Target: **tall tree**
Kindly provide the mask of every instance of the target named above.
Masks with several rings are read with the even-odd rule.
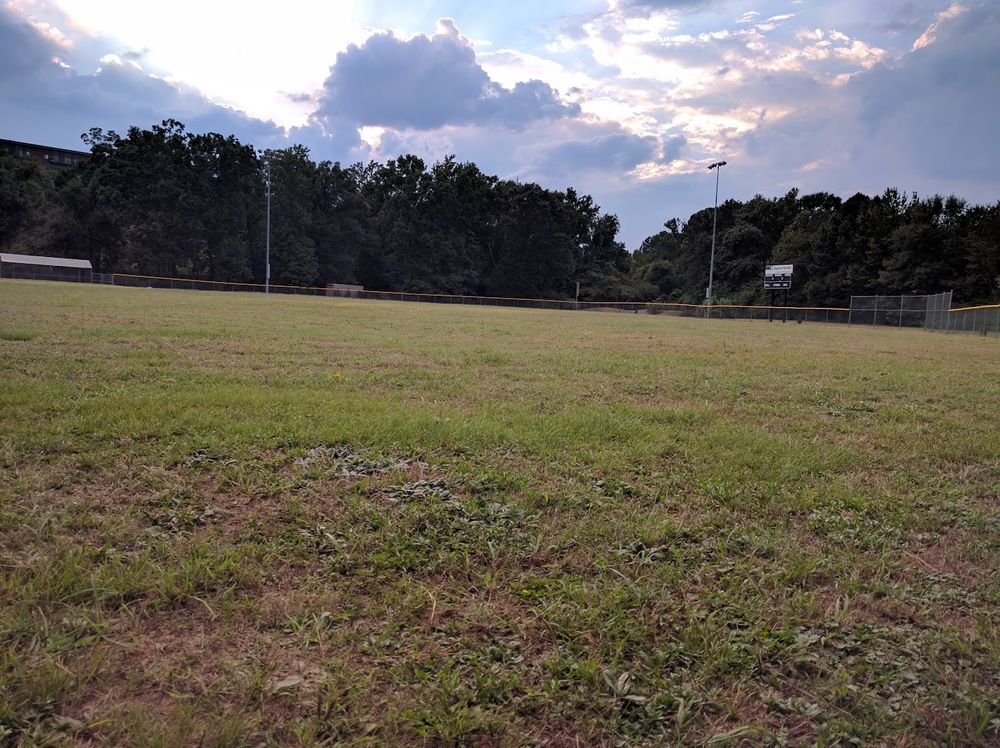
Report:
[[[254,262],[259,253],[253,250],[260,245],[260,227],[263,211],[260,189],[260,164],[252,147],[240,144],[234,137],[210,133],[189,136],[187,144],[191,169],[189,230],[195,251],[188,271],[193,277],[242,281],[252,281]]]
[[[457,162],[452,155],[431,167],[425,196],[418,218],[419,233],[416,240],[423,256],[422,268],[424,272],[422,283],[425,290],[454,294],[477,294],[485,262],[484,244],[493,211],[495,178],[487,177],[474,164]]]
[[[313,232],[314,206],[317,200],[319,177],[317,167],[309,158],[309,150],[300,144],[285,149],[265,151],[263,158],[270,166],[271,207],[270,212],[270,242],[271,282],[278,285],[311,286],[317,284],[319,269]]]
[[[678,218],[671,218],[664,225],[664,230],[645,239],[638,250],[632,255],[630,271],[633,278],[644,286],[646,300],[673,301],[679,299],[683,282],[676,269],[675,264],[682,251],[682,236],[685,226]]]
[[[361,187],[364,170],[360,164],[344,169],[339,163],[321,162],[317,168],[317,186],[313,211],[312,236],[316,250],[318,275],[322,283],[359,283],[358,268],[360,259],[372,246],[372,227],[368,207],[361,193]]]
[[[988,206],[976,206],[967,210],[963,216],[965,249],[965,263],[966,271],[961,281],[956,284],[955,290],[959,297],[971,304],[994,303],[1000,302],[1000,201]]]
[[[64,186],[67,205],[86,229],[84,236],[98,267],[123,272],[233,280],[249,280],[253,227],[260,217],[259,167],[253,150],[234,139],[216,134],[195,135],[187,133],[183,123],[167,120],[146,130],[133,126],[123,138],[113,131],[92,130],[84,139],[91,148],[91,157]],[[54,235],[53,242],[64,243],[67,237]]]
[[[365,285],[383,289],[419,291],[427,290],[421,266],[421,212],[428,197],[429,177],[422,159],[412,155],[399,157],[369,171],[362,190],[370,206],[376,251],[365,259],[362,268],[362,281]]]
[[[795,266],[791,296],[793,303],[809,306],[836,306],[845,304],[847,300],[842,297],[845,269],[841,260],[838,242],[841,219],[838,214],[820,207],[803,209],[785,230],[774,250],[772,262],[779,264],[791,264]]]
[[[12,248],[17,237],[27,230],[42,224],[48,202],[48,194],[51,190],[51,182],[38,163],[30,159],[16,159],[4,151],[0,155],[0,250],[8,250]]]
[[[498,184],[498,215],[493,238],[489,245],[489,261],[483,285],[484,292],[493,295],[539,298],[544,297],[568,297],[575,281],[574,233],[564,197],[536,185],[506,181]]]
[[[953,240],[958,228],[958,219],[963,207],[952,201],[949,212],[945,211],[945,201],[938,195],[920,201],[914,194],[913,200],[907,205],[902,222],[890,233],[887,252],[879,279],[881,285],[891,294],[915,294],[936,293],[952,289],[959,275],[962,258]]]

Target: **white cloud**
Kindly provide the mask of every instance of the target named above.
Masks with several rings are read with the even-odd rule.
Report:
[[[477,60],[493,81],[507,88],[512,88],[518,82],[535,79],[545,81],[565,96],[575,89],[591,89],[599,83],[585,72],[568,68],[558,61],[533,54],[506,48],[488,52],[479,52],[477,43]]]
[[[931,45],[936,41],[936,35],[942,22],[956,18],[960,15],[968,10],[968,8],[958,3],[954,3],[946,10],[938,14],[937,19],[913,44],[913,51]]]
[[[258,146],[304,143],[318,159],[342,160],[393,157],[410,149],[430,162],[452,152],[491,173],[594,192],[597,201],[619,211],[630,246],[663,223],[663,215],[643,215],[639,205],[663,207],[663,194],[673,194],[671,214],[683,217],[704,204],[696,194],[684,203],[684,188],[704,183],[704,162],[724,157],[733,164],[723,179],[734,197],[801,185],[805,189],[922,189],[921,175],[960,172],[959,164],[996,162],[993,103],[998,82],[997,11],[990,0],[914,0],[886,5],[854,0],[807,3],[791,0],[762,0],[746,11],[730,3],[686,0],[508,1],[501,10],[489,4],[426,0],[419,3],[289,0],[265,14],[231,1],[180,0],[167,6],[140,0],[0,0],[0,84],[5,84],[0,126],[47,137],[63,128],[72,139],[89,127],[143,126],[177,115],[192,129],[232,132]],[[441,26],[437,74],[417,69],[433,57],[413,56],[402,66],[404,46],[433,39],[436,20],[451,13],[456,19]],[[3,22],[13,16],[32,19],[36,37]],[[267,119],[292,128],[284,142]],[[221,102],[250,116],[212,105]]]
[[[256,117],[276,120],[286,126],[303,123],[309,111],[306,102],[292,100],[287,94],[311,93],[320,87],[333,56],[354,39],[363,38],[364,32],[353,23],[354,0],[315,3],[308,0],[284,0],[280,6],[247,6],[241,3],[194,0],[175,0],[161,10],[138,0],[56,0],[51,4],[37,0],[14,0],[23,13],[38,17],[53,5],[73,22],[55,33],[99,35],[117,40],[119,48],[106,51],[121,55],[128,51],[138,51],[147,70],[196,87],[214,100],[237,107]]]

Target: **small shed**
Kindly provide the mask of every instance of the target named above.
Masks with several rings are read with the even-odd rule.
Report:
[[[338,296],[343,297],[358,298],[360,293],[364,291],[364,286],[360,285],[346,284],[328,283],[325,288],[325,296]]]
[[[15,254],[0,253],[0,278],[36,279],[81,282],[92,283],[92,266],[89,260],[84,260]]]

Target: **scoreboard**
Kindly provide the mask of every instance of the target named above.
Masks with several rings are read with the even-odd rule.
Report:
[[[765,290],[773,290],[790,289],[794,265],[765,265],[764,284]]]

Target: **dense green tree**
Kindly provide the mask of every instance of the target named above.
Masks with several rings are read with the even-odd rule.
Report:
[[[362,168],[358,165],[344,169],[339,163],[321,162],[317,168],[317,180],[313,208],[312,236],[316,252],[318,274],[323,283],[358,283],[358,264],[363,253],[370,250],[371,224],[368,207],[361,193]]]
[[[964,204],[955,198],[944,199],[936,195],[922,200],[915,196],[906,206],[903,219],[890,235],[886,254],[879,279],[881,287],[893,289],[893,293],[917,294],[936,293],[953,288],[961,273],[965,257],[960,245],[960,217],[964,210]]]
[[[727,298],[733,302],[749,303],[757,300],[761,285],[762,267],[769,259],[773,246],[767,239],[763,231],[753,224],[740,220],[718,237],[716,253],[716,269],[713,293],[718,296]]]
[[[791,264],[795,266],[793,277],[793,289],[790,296],[792,303],[807,306],[840,306],[847,302],[841,297],[845,272],[838,243],[841,220],[838,214],[820,208],[804,208],[782,234],[771,258],[773,264]]]
[[[682,236],[685,226],[677,218],[671,218],[664,225],[664,230],[644,240],[639,248],[632,256],[632,276],[645,286],[646,292],[646,300],[663,301],[675,300],[672,296],[678,293],[683,283],[675,265],[682,251]]]
[[[776,245],[786,227],[791,223],[801,210],[809,209],[809,205],[816,201],[817,196],[800,197],[798,189],[792,189],[780,198],[766,198],[759,194],[737,207],[733,218],[739,223],[753,226],[761,232],[763,243],[772,248]]]
[[[263,212],[260,191],[260,164],[252,147],[240,144],[235,138],[211,133],[189,136],[187,144],[189,158],[190,222],[187,227],[192,242],[197,248],[188,271],[193,277],[242,281],[252,281],[254,260],[259,253],[253,250],[260,244],[260,225]]]
[[[319,282],[316,244],[313,235],[314,202],[319,184],[319,172],[316,165],[309,158],[309,150],[297,144],[286,149],[266,151],[262,157],[265,162],[265,173],[269,173],[271,197],[270,216],[270,249],[271,283],[278,285],[313,286]]]
[[[429,193],[428,186],[429,179],[423,159],[410,155],[391,160],[370,172],[364,186],[364,194],[370,207],[376,252],[364,263],[363,284],[386,290],[429,291],[423,280],[424,273],[420,264],[421,247],[427,243],[423,240],[421,214]]]
[[[450,156],[431,167],[418,223],[422,232],[418,240],[421,250],[422,260],[420,264],[424,290],[452,294],[477,294],[486,261],[485,245],[494,215],[495,190],[496,178],[487,177],[473,164],[458,162]]]
[[[781,198],[767,199],[758,195],[746,203],[728,201],[719,207],[714,296],[744,303],[767,299],[762,287],[763,265],[767,263],[793,264],[796,268],[789,300],[795,304],[825,306],[849,304],[851,295],[932,293],[953,289],[970,303],[989,300],[998,294],[995,279],[1000,268],[1000,206],[969,206],[956,196],[922,198],[890,189],[873,198],[859,193],[846,200],[824,192],[801,196],[794,189]],[[633,277],[656,285],[660,299],[700,303],[704,296],[711,239],[712,210],[706,209],[693,214],[685,224],[673,218],[666,230],[646,239],[632,260]]]
[[[966,210],[964,217],[965,271],[960,281],[956,282],[955,291],[958,297],[972,303],[1000,302],[1000,201],[990,206],[976,206]]]
[[[43,172],[43,167],[31,159],[16,159],[5,152],[0,152],[0,250],[9,251],[14,248],[16,239],[42,224],[49,203],[48,194],[51,190],[51,178]]]
[[[252,234],[261,214],[260,170],[253,150],[232,138],[215,134],[195,135],[187,133],[183,124],[171,119],[145,130],[132,126],[125,137],[95,129],[84,138],[91,147],[92,158],[63,183],[64,207],[80,229],[80,237],[94,265],[108,271],[233,280],[251,280]],[[64,246],[72,239],[63,231],[53,231],[49,240],[53,246]]]
[[[59,198],[48,215],[44,231],[36,248],[40,254],[61,257],[89,260],[94,270],[99,273],[110,272],[119,267],[118,252],[123,243],[122,233],[116,220],[117,211],[110,205],[97,199],[97,190],[92,188],[93,171],[80,167],[68,173],[60,174],[57,180]]]
[[[316,164],[302,145],[259,154],[230,136],[189,133],[181,122],[166,120],[147,129],[131,127],[125,135],[94,129],[84,136],[92,159],[62,173],[29,161],[0,154],[0,249],[87,258],[97,270],[235,281],[264,281],[266,236],[270,237],[272,283],[310,286],[330,282],[359,283],[374,290],[558,298],[593,300],[656,300],[703,304],[708,283],[715,209],[703,208],[684,221],[672,217],[631,256],[619,239],[619,218],[602,212],[590,196],[498,179],[450,156],[429,167],[415,155],[402,155],[383,164]],[[889,188],[877,196],[857,194],[845,200],[826,192],[724,201],[717,212],[713,290],[716,299],[744,303],[768,300],[762,283],[765,263],[795,264],[791,303],[821,306],[848,304],[851,295],[927,293],[953,289],[962,303],[983,303],[1000,299],[1000,204],[971,206],[957,196],[922,198]],[[265,172],[270,174],[271,230],[267,235]]]
[[[725,276],[725,259],[720,261],[719,255],[723,253],[720,239],[736,224],[736,215],[741,206],[738,201],[728,200],[716,208],[709,208],[696,212],[686,221],[681,242],[681,251],[674,264],[683,286],[673,296],[676,301],[694,304],[704,303],[709,282],[712,254],[713,226],[715,226],[716,258],[713,277],[713,297],[720,298],[731,294],[737,289],[719,283],[717,279]]]
[[[534,184],[522,184],[508,181],[498,184],[499,211],[492,239],[489,245],[489,258],[483,285],[484,292],[491,295],[538,298],[547,297],[569,297],[575,285],[574,239],[573,226],[564,197]]]

